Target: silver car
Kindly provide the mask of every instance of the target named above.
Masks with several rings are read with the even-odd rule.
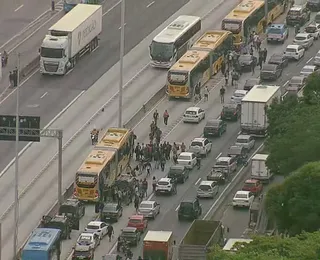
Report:
[[[231,97],[231,101],[237,104],[241,104],[242,99],[244,98],[248,91],[244,90],[236,90],[232,96]]]
[[[249,151],[250,150],[253,148],[254,148],[255,142],[254,138],[250,135],[239,135],[236,140],[236,141],[235,145],[237,146],[241,146],[245,148],[245,149]]]
[[[307,49],[313,45],[314,39],[312,35],[307,33],[298,33],[295,37],[293,41],[296,44],[300,45],[306,49]]]
[[[150,218],[155,219],[155,218],[160,212],[160,204],[155,201],[142,201],[139,206],[138,210],[138,214],[142,215],[146,218]]]

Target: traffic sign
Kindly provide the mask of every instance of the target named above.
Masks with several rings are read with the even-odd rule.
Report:
[[[36,116],[19,116],[19,129],[24,129],[22,130],[24,131],[20,131],[20,135],[23,132],[23,136],[19,136],[19,141],[36,142],[40,142],[40,117]],[[15,128],[14,130],[12,129],[16,127],[16,116],[6,115],[0,115],[0,127],[3,128],[7,128],[15,132]],[[15,135],[10,135],[0,134],[0,140],[11,141],[15,141],[16,138]],[[30,136],[27,135],[25,130],[33,130],[31,131],[30,132]]]

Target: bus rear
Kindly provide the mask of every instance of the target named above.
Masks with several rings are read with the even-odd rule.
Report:
[[[108,151],[97,150],[93,150],[89,155],[81,166],[76,174],[75,182],[74,195],[77,199],[84,201],[90,201],[97,202],[102,194],[105,183],[108,176],[110,172],[110,163],[114,158],[114,152]]]
[[[160,68],[169,68],[188,50],[199,36],[201,29],[201,21],[200,17],[183,15],[184,16],[180,16],[156,36],[151,43],[149,47],[149,52],[152,66]]]
[[[200,86],[210,79],[210,71],[206,71],[210,67],[209,56],[209,52],[205,51],[189,50],[185,55],[180,58],[178,62],[173,65],[168,72],[167,77],[167,93],[170,98],[182,98],[189,99],[193,97],[195,85],[200,84]]]

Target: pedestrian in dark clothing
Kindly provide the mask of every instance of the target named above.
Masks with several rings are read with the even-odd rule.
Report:
[[[231,84],[232,83],[231,85],[233,86],[235,81],[238,81],[239,80],[239,76],[237,72],[234,70],[236,69],[234,69],[231,74],[232,80]]]
[[[148,183],[145,177],[142,183],[142,185],[143,195],[142,193],[143,198],[146,197],[147,197]]]
[[[253,56],[254,50],[253,51],[253,46],[251,44],[249,53],[252,57]]]
[[[109,242],[111,242],[112,235],[114,234],[114,230],[112,225],[110,223],[109,226],[107,228],[107,235],[109,238]]]
[[[161,171],[163,172],[165,168],[166,161],[164,157],[162,157],[160,163]]]
[[[252,60],[251,67],[252,75],[254,75],[255,71],[256,62],[255,61],[252,55],[253,62]]]
[[[199,153],[196,158],[196,161],[197,169],[200,169],[201,167],[201,158]]]
[[[258,64],[260,68],[260,70],[262,70],[263,58],[262,56],[259,56],[258,60]]]
[[[166,126],[168,123],[169,114],[167,110],[165,110],[163,115],[164,123]]]
[[[225,85],[227,86],[228,85],[229,73],[230,72],[226,71],[225,76]]]
[[[265,63],[267,58],[267,50],[265,47],[262,52],[263,54],[263,63]]]
[[[220,90],[220,98],[222,105],[224,102],[225,88],[222,86]]]
[[[221,70],[223,76],[225,74],[226,66],[224,61],[222,61],[221,66]]]
[[[153,114],[153,118],[156,126],[157,126],[157,122],[159,117],[159,114],[157,110],[155,110],[155,112]]]
[[[138,196],[135,196],[134,202],[134,206],[136,210],[136,212],[138,212],[139,204],[140,200]]]
[[[137,145],[135,149],[136,161],[139,161],[140,159],[141,152],[140,148],[141,150],[139,143],[137,143]]]

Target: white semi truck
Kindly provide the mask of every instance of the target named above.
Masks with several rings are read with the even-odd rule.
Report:
[[[281,95],[281,89],[279,86],[255,85],[241,101],[241,119],[240,123],[242,132],[245,133],[257,136],[265,136],[267,129],[268,125],[267,114],[267,109],[272,103],[275,99],[280,103]]]
[[[94,50],[98,47],[98,36],[102,30],[102,5],[97,5],[79,4],[64,16],[55,24],[50,28],[42,43],[40,50],[40,74],[60,75],[64,75],[75,66],[81,56]]]

